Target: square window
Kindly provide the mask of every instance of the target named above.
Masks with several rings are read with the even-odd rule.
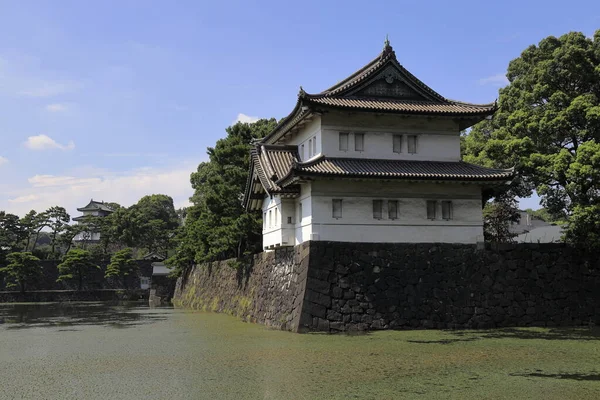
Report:
[[[383,201],[381,200],[373,200],[373,218],[378,220],[382,219],[382,207]]]
[[[436,218],[437,201],[429,200],[427,202],[427,219],[435,220]]]
[[[393,220],[398,218],[398,201],[396,200],[389,200],[388,203],[388,215],[389,219]]]
[[[338,219],[338,218],[342,218],[342,199],[333,199],[332,202],[332,217]]]
[[[356,133],[354,134],[355,144],[355,151],[364,151],[364,134],[362,133]]]
[[[342,151],[348,151],[348,140],[349,134],[347,133],[340,132],[339,135],[339,150]]]
[[[452,201],[442,201],[442,219],[446,220],[450,220],[453,219],[453,212]]]
[[[408,143],[408,153],[413,154],[417,153],[417,136],[415,135],[410,135],[407,137]]]
[[[401,153],[402,149],[402,135],[393,135],[393,152],[396,153]]]

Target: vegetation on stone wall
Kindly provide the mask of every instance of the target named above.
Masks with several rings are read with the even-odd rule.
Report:
[[[27,285],[36,281],[41,278],[42,272],[39,263],[40,259],[36,257],[30,252],[15,252],[7,255],[6,260],[7,262],[5,267],[0,267],[0,271],[5,277],[6,286],[9,288],[19,286],[21,293],[25,293]]]
[[[105,274],[105,278],[116,277],[121,277],[123,280],[123,284],[126,289],[127,287],[127,281],[126,277],[136,273],[138,269],[138,265],[135,261],[132,256],[132,248],[126,248],[116,252],[116,253],[112,255],[110,262],[107,267]]]
[[[76,280],[78,284],[78,290],[82,290],[84,279],[89,274],[91,269],[97,269],[101,268],[95,264],[92,254],[89,251],[81,249],[71,249],[65,256],[62,262],[57,266],[60,275],[56,281],[72,280]]]
[[[502,196],[506,198],[512,196],[528,197],[535,190],[541,198],[541,203],[554,220],[567,220],[566,238],[574,243],[600,246],[600,241],[596,240],[600,234],[600,140],[600,29],[591,39],[579,32],[571,32],[558,38],[551,36],[544,39],[537,45],[529,46],[521,55],[509,64],[507,74],[508,85],[500,90],[498,104],[499,108],[492,120],[487,120],[475,125],[471,131],[463,136],[462,148],[465,161],[491,167],[509,168],[515,166],[519,176]]]

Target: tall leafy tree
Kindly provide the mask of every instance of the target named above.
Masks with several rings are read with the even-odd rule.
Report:
[[[30,210],[26,215],[21,218],[19,223],[24,233],[24,242],[25,240],[24,247],[25,251],[29,250],[31,240],[35,235],[37,231],[37,212],[34,210]]]
[[[0,272],[4,274],[7,287],[19,286],[22,293],[26,292],[26,285],[36,281],[42,276],[42,271],[39,264],[40,259],[36,257],[30,252],[14,252],[7,255],[7,266],[0,268]]]
[[[7,254],[15,251],[20,250],[24,233],[20,223],[19,217],[13,214],[7,213],[3,211],[0,211],[0,265],[2,265]]]
[[[70,221],[70,216],[67,212],[65,208],[58,206],[54,206],[47,209],[46,213],[48,220],[48,224],[51,230],[51,254],[54,254],[56,249],[57,241],[61,232],[63,232]]]
[[[568,237],[577,242],[583,243],[598,236],[599,231],[590,236],[583,230],[576,228],[578,221],[587,221],[586,225],[593,229],[600,224],[600,215],[597,211],[600,201],[600,107],[600,30],[595,33],[593,40],[581,33],[572,32],[557,38],[552,36],[544,39],[537,45],[530,46],[516,59],[510,62],[507,73],[508,85],[500,91],[498,111],[492,121],[485,121],[475,126],[463,141],[464,157],[466,161],[494,167],[516,167],[520,177],[508,190],[514,195],[529,196],[535,189],[540,196],[542,205],[554,219],[569,219]]]
[[[261,216],[257,213],[246,213],[241,204],[241,200],[246,183],[250,159],[249,152],[252,141],[266,136],[276,125],[276,119],[262,119],[252,124],[238,123],[226,129],[227,136],[217,141],[215,147],[208,148],[209,161],[201,163],[191,177],[191,181],[194,193],[190,200],[194,204],[187,209],[185,223],[179,236],[176,255],[169,260],[169,264],[175,267],[176,273],[195,262],[236,257],[260,251],[261,235]]]
[[[68,280],[76,280],[78,283],[78,290],[82,289],[84,280],[90,273],[93,269],[100,269],[93,260],[92,254],[88,251],[83,249],[71,249],[64,257],[62,262],[57,266],[59,274],[57,282]]]
[[[110,262],[107,267],[105,274],[105,278],[114,277],[122,277],[124,287],[127,288],[127,277],[136,273],[138,269],[138,265],[133,258],[133,253],[131,248],[125,248],[112,255]]]
[[[123,230],[123,237],[128,245],[147,249],[149,252],[158,251],[165,252],[168,248],[170,239],[179,225],[179,219],[174,207],[172,197],[161,194],[155,194],[142,197],[136,204],[129,208],[125,226]]]

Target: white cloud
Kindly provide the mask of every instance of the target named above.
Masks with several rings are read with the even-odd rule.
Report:
[[[69,107],[68,108],[67,104],[61,103],[53,103],[55,104],[50,104],[46,105],[45,109],[50,112],[56,113],[59,112],[63,112],[67,111]]]
[[[23,215],[33,208],[38,211],[44,210],[54,205],[59,205],[65,207],[72,217],[79,215],[75,208],[81,207],[89,202],[90,198],[100,201],[116,202],[124,206],[129,206],[135,203],[143,196],[153,194],[165,194],[172,197],[176,207],[188,205],[188,200],[193,192],[190,182],[190,174],[196,170],[197,162],[174,165],[162,168],[146,168],[136,169],[120,173],[109,172],[105,170],[95,170],[82,166],[73,173],[66,175],[36,175],[29,178],[27,187],[11,190],[7,197],[4,201],[0,193],[0,209],[19,215]]]
[[[481,79],[477,82],[481,85],[489,85],[498,86],[502,87],[507,85],[509,82],[505,75],[506,74],[497,74],[484,78]]]
[[[249,123],[253,123],[259,120],[261,118],[257,117],[249,116],[242,113],[239,113],[237,117],[233,122],[233,124],[238,123],[236,122]]]
[[[7,164],[9,162],[7,158],[0,156],[0,166],[4,164]]]
[[[37,199],[38,198],[36,195],[30,194],[31,195],[26,195],[17,197],[13,199],[12,199],[7,200],[11,203],[28,203],[33,201]]]
[[[82,88],[82,84],[75,81],[43,81],[32,84],[31,83],[29,88],[21,90],[17,94],[28,97],[37,97],[41,98],[48,97],[52,97],[63,94],[75,92]]]
[[[70,141],[67,145],[63,145],[57,142],[53,139],[46,135],[42,134],[40,135],[30,136],[24,144],[28,148],[32,150],[47,150],[51,149],[70,150],[74,149],[75,145],[73,141]]]
[[[101,183],[101,178],[78,178],[70,176],[39,175],[36,175],[28,179],[28,182],[34,187],[45,187],[75,185],[80,185],[97,184]]]

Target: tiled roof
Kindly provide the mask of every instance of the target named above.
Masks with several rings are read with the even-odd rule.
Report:
[[[99,202],[92,199],[86,206],[81,208],[77,208],[78,211],[91,211],[100,210],[104,211],[113,212],[114,210],[109,206],[103,202]]]
[[[301,87],[294,109],[261,142],[266,143],[275,143],[283,136],[297,128],[305,118],[310,118],[313,112],[320,112],[329,107],[334,108],[370,112],[461,117],[458,128],[465,129],[489,115],[493,114],[496,109],[496,103],[482,104],[471,104],[447,99],[421,81],[399,63],[391,46],[387,42],[383,51],[373,60],[357,71],[328,89],[316,94],[306,93]]]
[[[487,114],[494,110],[494,105],[480,105],[455,102],[443,103],[437,102],[415,101],[388,99],[348,98],[324,97],[308,98],[310,103],[319,104],[335,107],[379,111],[387,111],[422,114],[458,115],[473,114]]]
[[[398,160],[347,158],[330,158],[321,156],[307,162],[300,162],[296,146],[259,145],[259,144],[251,150],[251,166],[244,196],[244,204],[246,208],[259,209],[265,193],[271,194],[275,193],[291,195],[299,195],[298,178],[329,177],[371,179],[388,179],[454,181],[487,182],[504,181],[513,177],[514,173],[513,169],[491,169],[470,164],[460,161],[452,162]]]
[[[309,176],[313,175],[324,176],[405,179],[428,180],[487,181],[503,180],[511,178],[514,174],[513,170],[491,169],[470,164],[460,161],[454,162],[421,161],[399,160],[365,159],[353,158],[328,158],[323,156],[310,162],[296,164],[290,174],[284,179],[289,182],[291,176]]]

